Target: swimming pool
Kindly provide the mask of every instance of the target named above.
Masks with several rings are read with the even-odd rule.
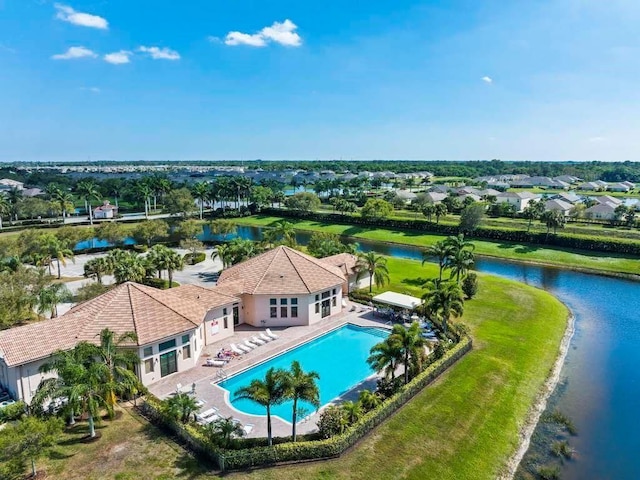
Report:
[[[343,394],[374,373],[366,362],[371,348],[389,335],[388,331],[381,329],[347,324],[337,329],[329,332],[295,348],[244,371],[218,384],[221,387],[229,391],[231,402],[234,408],[248,414],[259,415],[266,415],[266,409],[256,403],[246,400],[232,400],[237,389],[245,386],[255,379],[263,379],[268,369],[274,367],[288,370],[293,360],[299,361],[304,371],[316,371],[320,376],[318,382],[320,394],[320,404],[324,405]],[[291,401],[272,407],[272,415],[276,415],[289,422],[292,420],[292,402]],[[304,402],[298,402],[298,410],[305,409],[307,414],[314,412],[314,407]]]

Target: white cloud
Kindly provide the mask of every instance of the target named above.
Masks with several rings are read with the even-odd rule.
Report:
[[[72,7],[55,2],[54,6],[57,11],[56,18],[63,21],[76,25],[106,30],[108,28],[108,24],[107,20],[99,16],[75,11]]]
[[[97,57],[97,54],[91,50],[86,48],[82,46],[75,46],[69,48],[65,53],[61,54],[54,54],[51,58],[55,60],[66,60],[84,58],[93,58]]]
[[[181,58],[178,52],[167,48],[152,47],[140,46],[138,49],[139,52],[147,53],[154,59],[177,60]]]
[[[587,140],[591,143],[601,143],[606,141],[607,140],[606,137],[600,136],[593,136],[595,137],[591,137]]]
[[[225,44],[231,46],[243,45],[247,45],[257,47],[262,47],[266,46],[266,42],[264,38],[259,34],[254,34],[252,35],[235,31],[233,31],[228,33],[225,39]]]
[[[283,22],[274,22],[272,26],[263,28],[260,34],[265,38],[286,46],[300,46],[302,42],[300,36],[295,31],[298,27],[288,19]]]
[[[104,55],[104,60],[109,63],[117,65],[130,63],[130,57],[132,54],[132,52],[124,50],[119,51]]]
[[[281,45],[296,47],[302,45],[302,40],[299,34],[294,31],[298,28],[291,20],[287,19],[283,22],[274,22],[270,27],[265,27],[255,34],[249,34],[236,31],[229,32],[225,38],[225,44],[230,46],[245,45],[256,47],[263,47],[272,41]],[[211,39],[216,37],[208,37]]]
[[[484,76],[480,79],[484,82],[488,84],[492,84],[493,83],[493,79],[490,77],[488,76]]]

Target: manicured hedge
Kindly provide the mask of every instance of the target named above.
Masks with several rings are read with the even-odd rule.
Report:
[[[628,239],[607,238],[603,236],[596,236],[565,234],[550,234],[494,227],[482,227],[469,234],[469,238],[485,239],[495,241],[546,245],[571,249],[640,256],[640,242]],[[387,219],[369,220],[358,215],[348,216],[331,213],[320,213],[314,212],[304,213],[281,209],[271,209],[263,209],[264,214],[269,215],[303,219],[332,224],[361,225],[371,227],[378,227],[394,229],[409,230],[446,235],[456,235],[460,232],[457,226],[439,224],[422,220],[411,220]]]
[[[206,440],[197,426],[180,424],[162,412],[159,400],[149,395],[141,409],[146,416],[169,431],[195,452],[199,453],[216,462],[222,471],[247,469],[253,467],[274,465],[280,463],[325,459],[339,456],[354,445],[374,428],[385,420],[459,359],[473,347],[470,337],[465,337],[441,358],[432,364],[406,385],[402,386],[398,392],[375,409],[367,413],[343,433],[329,439],[313,441],[304,441],[293,443],[281,443],[276,445],[224,451]]]
[[[186,253],[183,258],[185,264],[194,265],[203,262],[206,258],[206,254],[203,252],[196,252],[196,254],[192,256],[192,253]]]

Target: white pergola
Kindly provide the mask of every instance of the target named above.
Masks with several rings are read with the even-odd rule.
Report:
[[[372,297],[372,301],[409,310],[412,310],[423,303],[422,299],[408,295],[390,291]]]

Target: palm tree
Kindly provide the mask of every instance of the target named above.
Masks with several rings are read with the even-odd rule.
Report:
[[[57,237],[51,236],[47,236],[46,241],[43,246],[43,251],[51,260],[55,259],[57,266],[57,278],[61,280],[61,264],[66,267],[66,261],[69,257],[75,264],[75,259],[73,251],[69,248],[66,248],[63,243],[58,240]]]
[[[128,281],[140,282],[146,275],[146,269],[144,263],[137,253],[117,249],[110,252],[106,258],[109,260],[117,285]]]
[[[63,224],[66,219],[69,209],[74,209],[73,202],[73,195],[66,191],[58,190],[55,195],[54,201],[58,204],[63,216]]]
[[[314,371],[308,372],[303,371],[298,361],[293,361],[291,365],[290,371],[286,372],[284,378],[286,386],[286,398],[293,400],[292,425],[292,442],[296,441],[297,406],[299,400],[307,402],[314,406],[316,410],[320,407],[319,392],[317,381],[320,378],[318,373]]]
[[[350,401],[346,401],[340,405],[340,408],[344,414],[348,423],[348,424],[352,424],[356,422],[362,415],[362,410],[361,405],[357,402]]]
[[[67,302],[72,299],[72,295],[64,283],[54,283],[42,289],[37,293],[37,308],[38,314],[43,315],[48,312],[51,318],[56,318],[58,313],[57,306],[61,303]]]
[[[11,206],[7,199],[4,195],[0,194],[0,231],[3,227],[3,216],[8,215],[10,215],[11,210]]]
[[[198,411],[200,407],[199,407],[195,398],[188,394],[179,392],[166,401],[165,405],[166,409],[170,416],[183,423],[186,424],[194,413]]]
[[[409,328],[406,328],[402,325],[398,324],[394,325],[392,332],[389,338],[389,342],[396,343],[402,353],[404,368],[404,381],[406,385],[409,380],[409,373],[410,361],[412,360],[417,361],[420,357],[420,352],[424,344],[424,341],[420,334],[420,328],[418,322],[413,322]]]
[[[245,431],[240,423],[236,421],[231,417],[218,419],[204,426],[204,433],[212,442],[219,445],[223,448],[227,448],[231,445],[232,437],[241,437],[245,435]]]
[[[211,259],[214,260],[218,258],[222,261],[223,269],[228,267],[232,265],[231,250],[228,244],[222,244],[217,246],[211,255]]]
[[[148,184],[144,182],[140,182],[136,187],[136,194],[138,198],[142,199],[144,203],[144,207],[145,217],[147,219],[149,218],[150,202],[153,192],[151,188]]]
[[[436,217],[436,223],[439,224],[439,221],[441,217],[446,215],[448,213],[448,209],[447,205],[441,202],[436,204],[435,203],[434,214]]]
[[[557,228],[563,228],[566,222],[566,219],[563,213],[557,210],[548,210],[543,213],[540,218],[541,221],[544,222],[547,228],[547,236],[549,235],[551,227],[553,229],[554,236],[557,232]]]
[[[139,386],[139,379],[132,369],[135,365],[139,364],[140,360],[137,354],[133,349],[123,347],[126,345],[137,345],[137,335],[133,332],[126,332],[116,337],[115,333],[106,327],[99,333],[100,345],[92,345],[92,356],[96,358],[107,367],[106,389],[106,403],[112,407],[116,404],[116,395],[131,394]]]
[[[363,390],[359,392],[358,402],[365,411],[370,411],[374,409],[381,404],[382,400],[379,395],[369,390]]]
[[[266,408],[267,418],[267,431],[268,445],[272,446],[271,407],[280,404],[285,400],[286,386],[286,382],[284,382],[284,372],[271,367],[266,373],[264,380],[254,379],[248,386],[238,389],[234,395],[236,400],[241,399],[246,399],[254,402]]]
[[[14,218],[17,222],[18,216],[18,209],[19,205],[23,198],[23,192],[15,187],[13,187],[8,191],[6,193],[6,199],[10,206],[10,218]]]
[[[459,283],[461,274],[465,274],[469,269],[473,267],[474,259],[473,250],[476,248],[474,244],[464,239],[464,234],[460,234],[456,236],[450,236],[445,240],[445,244],[449,247],[448,266],[452,269],[451,277],[456,276],[457,283]]]
[[[54,377],[42,379],[38,386],[32,402],[32,404],[41,408],[47,401],[59,399],[66,399],[65,408],[69,416],[69,425],[75,425],[75,413],[78,412],[79,406],[70,402],[70,394],[72,386],[76,383],[82,370],[81,365],[87,362],[89,358],[85,343],[82,346],[66,351],[61,350],[54,353],[51,357],[49,361],[40,366],[39,372],[45,374],[53,372],[57,373]]]
[[[230,235],[235,234],[237,230],[237,225],[233,220],[223,219],[219,219],[212,221],[209,225],[210,230],[212,234],[227,236]]]
[[[374,280],[377,287],[381,287],[390,280],[388,269],[386,265],[388,259],[372,251],[370,252],[358,254],[358,259],[356,265],[356,271],[358,272],[358,276],[363,272],[368,272],[370,280],[370,292],[372,292],[372,287]]]
[[[192,193],[194,197],[198,200],[199,204],[199,217],[201,221],[203,218],[203,213],[205,200],[209,199],[210,191],[209,185],[205,182],[196,182],[192,187]]]
[[[443,271],[447,266],[450,253],[450,248],[445,241],[439,241],[434,244],[430,246],[423,252],[422,257],[423,255],[422,266],[426,262],[431,258],[437,258],[439,267],[439,278],[441,281]]]
[[[93,225],[93,215],[91,202],[94,199],[99,201],[101,199],[101,195],[98,189],[96,184],[92,181],[86,181],[82,182],[79,182],[77,186],[76,185],[76,190],[80,196],[84,199],[85,205],[85,210],[88,210],[89,216],[90,224]]]
[[[385,340],[375,345],[371,349],[367,362],[377,373],[384,372],[386,378],[395,379],[395,372],[399,363],[402,361],[403,353],[399,345],[388,336]]]
[[[84,276],[87,278],[91,278],[95,277],[97,282],[102,285],[102,280],[103,276],[108,274],[112,272],[112,266],[106,257],[99,257],[90,260],[85,263],[84,268]]]
[[[285,220],[281,220],[274,225],[270,230],[271,235],[272,234],[274,239],[279,239],[288,246],[292,247],[296,245],[296,235],[293,223],[289,222]]]
[[[447,331],[447,326],[451,316],[459,317],[463,314],[464,306],[463,292],[458,284],[454,282],[428,282],[425,286],[427,290],[422,298],[425,300],[425,308],[437,317],[439,316],[442,322],[445,335]]]
[[[93,362],[86,365],[81,365],[78,376],[75,382],[71,387],[69,391],[69,400],[74,405],[78,405],[80,409],[78,413],[85,413],[88,417],[90,439],[95,437],[95,417],[99,418],[100,410],[104,408],[108,413],[110,417],[114,416],[113,406],[107,400],[109,392],[115,385],[109,385],[104,381],[108,376],[107,368],[106,364]]]

